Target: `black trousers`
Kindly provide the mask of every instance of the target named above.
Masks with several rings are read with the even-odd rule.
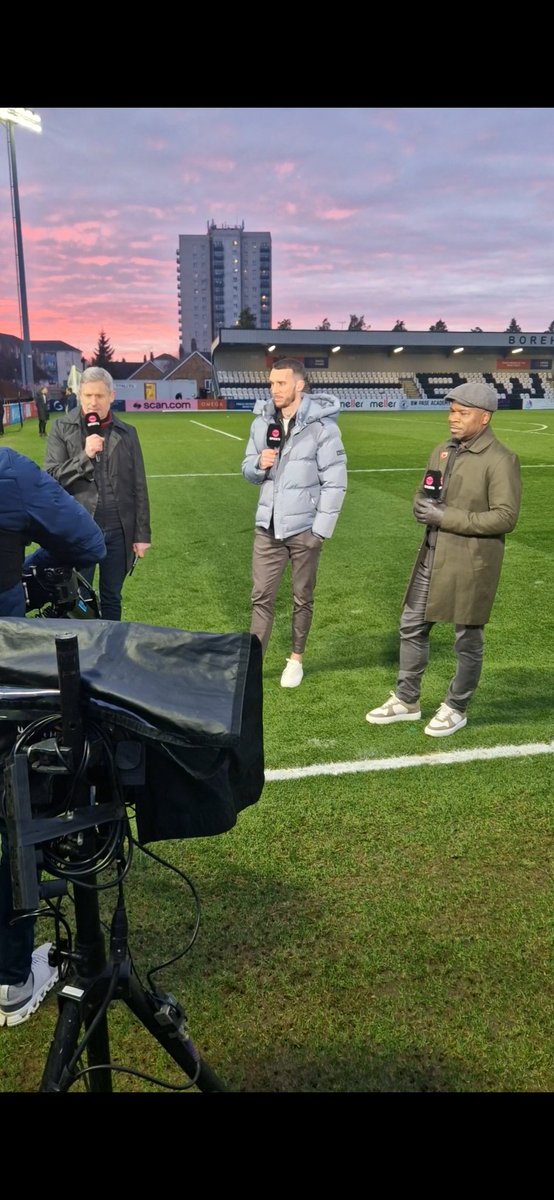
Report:
[[[122,604],[121,592],[126,573],[127,556],[123,528],[103,530],[107,553],[105,558],[99,563],[99,596],[102,620],[121,620]],[[92,586],[95,571],[95,567],[88,567],[79,572]]]

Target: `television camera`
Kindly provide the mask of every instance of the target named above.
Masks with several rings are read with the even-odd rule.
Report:
[[[98,619],[101,615],[95,591],[75,568],[64,566],[39,566],[25,565],[22,575],[22,580],[26,602],[26,614],[36,610],[36,615],[43,618]]]
[[[0,619],[0,725],[1,813],[7,831],[15,915],[25,916],[71,892],[74,905],[74,950],[57,948],[59,1014],[40,1091],[67,1091],[84,1074],[90,1091],[112,1091],[107,1016],[110,1001],[121,998],[184,1071],[189,1081],[203,1091],[226,1090],[190,1040],[185,1014],[172,996],[138,983],[128,952],[123,882],[131,866],[132,845],[167,839],[212,836],[232,828],[241,810],[259,799],[264,783],[262,718],[261,645],[249,634],[205,634],[130,623],[96,620],[75,622],[73,579],[55,576],[39,583],[51,611],[68,606],[65,617],[36,621],[23,618]],[[118,890],[107,955],[99,913],[99,892],[110,885]],[[137,843],[129,831],[128,808],[136,817]],[[99,878],[110,867],[110,883]],[[85,600],[78,580],[78,600]],[[80,1069],[86,1051],[87,1067]]]

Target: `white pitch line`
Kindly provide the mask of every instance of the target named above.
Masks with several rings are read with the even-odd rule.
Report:
[[[360,473],[392,473],[421,472],[422,467],[413,467],[411,468],[347,468],[347,474]],[[522,469],[552,468],[554,463],[539,463],[537,464],[520,464]]]
[[[220,472],[216,473],[212,472],[197,473],[171,474],[150,474],[146,477],[149,479],[161,479],[180,478],[185,479],[203,477],[209,478],[230,477],[241,477],[241,472]]]
[[[225,477],[242,477],[240,472],[198,472],[196,473],[148,474],[147,479],[193,478],[202,477],[212,478]],[[362,473],[421,473],[425,469],[420,466],[408,468],[347,468],[347,474]],[[550,469],[554,467],[554,463],[540,463],[536,464],[521,464],[521,469]],[[224,436],[234,436],[226,434]]]
[[[234,440],[244,441],[244,439],[221,430],[206,425],[191,418],[191,423],[192,423],[211,432],[215,432],[228,437]]]
[[[282,781],[327,775],[336,776],[359,773],[394,770],[412,767],[444,765],[454,765],[462,762],[485,761],[506,758],[517,758],[548,754],[554,754],[554,741],[547,743],[534,743],[462,750],[385,758],[370,759],[339,763],[316,764],[311,766],[283,769],[265,770],[265,782]]]

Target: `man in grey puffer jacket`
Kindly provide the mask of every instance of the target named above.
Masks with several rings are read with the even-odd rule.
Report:
[[[343,502],[347,484],[346,455],[336,421],[340,408],[340,401],[332,395],[305,392],[305,372],[303,364],[295,358],[281,358],[274,363],[269,378],[272,400],[265,403],[262,411],[253,421],[242,470],[245,479],[261,487],[255,520],[256,526],[252,563],[253,584],[251,633],[258,635],[265,655],[272,628],[276,597],[280,582],[289,560],[291,564],[293,589],[292,650],[281,677],[281,687],[291,688],[300,685],[303,675],[302,659],[313,615],[313,599],[320,554],[324,541],[332,535]]]

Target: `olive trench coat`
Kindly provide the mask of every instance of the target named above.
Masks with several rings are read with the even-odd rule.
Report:
[[[425,474],[429,469],[444,471],[449,455],[455,455],[445,494],[444,514],[437,535],[425,615],[428,621],[468,625],[484,625],[489,619],[499,582],[504,552],[505,534],[513,530],[518,518],[521,496],[520,464],[517,456],[496,438],[488,424],[483,432],[465,447],[456,447],[451,439],[432,450]],[[427,540],[425,536],[419,551],[405,596],[405,603],[416,569],[426,555]],[[423,480],[416,495],[425,496]]]

